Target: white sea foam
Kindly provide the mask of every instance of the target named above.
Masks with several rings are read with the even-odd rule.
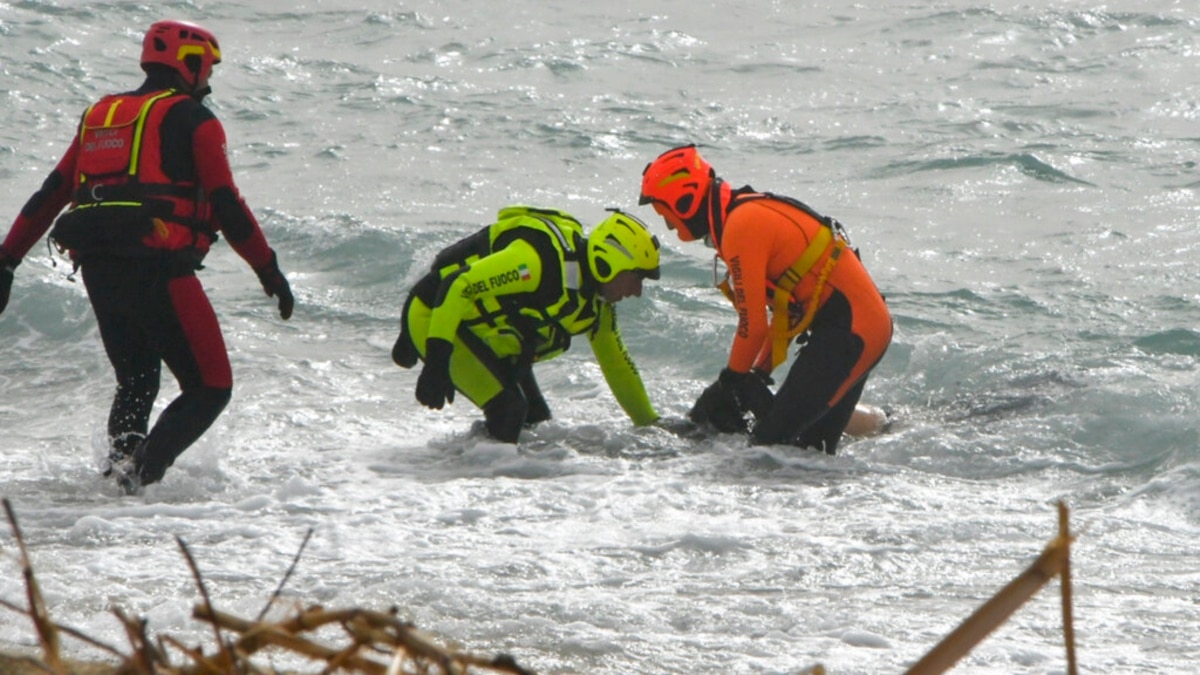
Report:
[[[1194,19],[1175,1],[884,4],[880,7],[758,0],[721,8],[674,1],[595,3],[370,2],[351,7],[272,2],[176,7],[217,32],[225,53],[209,104],[225,123],[236,176],[295,287],[294,319],[282,323],[251,272],[222,241],[200,273],[224,327],[236,377],[233,401],[214,427],[144,496],[124,497],[96,472],[112,380],[81,285],[38,244],[18,269],[11,305],[0,318],[0,491],[13,502],[53,617],[112,644],[125,640],[109,609],[117,605],[190,644],[212,639],[189,618],[198,595],[175,539],[187,542],[220,609],[256,616],[310,529],[313,536],[284,593],[288,602],[399,609],[405,617],[480,652],[507,652],[538,672],[794,672],[818,662],[837,673],[901,672],[1027,565],[1056,533],[1054,501],[1067,501],[1080,534],[1073,555],[1081,668],[1094,672],[1190,672],[1196,660],[1195,545],[1200,516],[1197,350]],[[442,247],[483,225],[510,201],[563,207],[591,223],[609,206],[634,207],[641,167],[668,145],[694,140],[728,180],[799,197],[845,222],[896,315],[896,339],[867,388],[867,399],[895,413],[887,435],[847,442],[837,457],[749,444],[733,435],[697,440],[628,424],[581,341],[538,372],[555,416],[513,445],[486,441],[468,402],[429,412],[412,399],[416,372],[395,368],[389,354],[404,293]],[[159,8],[118,2],[100,14],[67,4],[0,4],[0,201],[10,219],[59,157],[85,106],[101,93],[136,86],[140,32]],[[663,241],[663,279],[619,307],[622,331],[660,412],[679,419],[723,364],[733,318],[712,285],[711,250],[679,243],[645,211]],[[964,673],[1045,673],[1065,670],[1056,584],[1051,585],[964,660]],[[20,603],[25,592],[10,545],[1,548],[0,598]],[[34,627],[14,614],[0,620],[0,642],[32,643]],[[174,390],[168,374],[157,413]]]

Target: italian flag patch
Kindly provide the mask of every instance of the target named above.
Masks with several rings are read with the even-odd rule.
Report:
[[[524,264],[520,264],[517,271],[521,280],[524,281],[531,279],[531,273],[528,267]]]

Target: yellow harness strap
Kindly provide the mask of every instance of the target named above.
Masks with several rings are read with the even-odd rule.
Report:
[[[772,370],[786,360],[788,343],[797,335],[806,331],[813,321],[824,286],[846,245],[846,240],[840,236],[835,237],[830,227],[822,227],[801,256],[775,283],[776,287],[773,298],[771,326],[772,352]],[[788,305],[795,287],[827,250],[829,255],[815,283],[812,295],[806,304],[804,316],[795,327],[789,328],[789,318]]]
[[[814,318],[824,286],[847,243],[844,237],[835,235],[830,227],[822,227],[799,258],[784,273],[775,283],[770,330],[772,342],[772,369],[778,367],[786,358],[786,351],[791,339],[807,330]],[[789,318],[788,305],[795,287],[804,276],[811,270],[828,250],[829,255],[816,281],[812,295],[806,305],[805,314],[795,328],[789,328]],[[728,276],[716,285],[730,301],[737,305]],[[718,258],[714,256],[714,276]]]

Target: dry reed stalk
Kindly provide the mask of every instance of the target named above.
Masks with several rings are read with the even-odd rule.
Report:
[[[199,647],[189,647],[171,636],[149,637],[145,619],[131,617],[118,608],[111,610],[125,631],[128,654],[51,620],[37,582],[16,517],[8,498],[2,502],[19,549],[19,560],[24,577],[28,608],[0,599],[0,606],[31,618],[37,631],[43,659],[0,654],[0,675],[216,675],[279,675],[276,671],[258,665],[251,659],[266,648],[277,648],[321,664],[321,674],[336,671],[374,675],[465,675],[473,669],[513,675],[533,675],[505,654],[489,659],[447,648],[397,617],[397,611],[379,612],[357,608],[332,610],[316,607],[296,611],[295,615],[278,622],[262,621],[292,574],[312,533],[310,529],[286,574],[256,619],[251,622],[214,609],[201,571],[184,540],[175,538],[198,587],[202,602],[195,607],[192,616],[211,625],[218,650],[210,656]],[[118,657],[118,665],[67,662],[60,655],[60,634],[72,637]],[[303,634],[334,626],[342,628],[343,646],[326,646]],[[167,648],[184,656],[184,663],[173,664]],[[228,640],[225,632],[235,633],[240,637]],[[412,668],[400,670],[405,663]]]
[[[24,539],[9,499],[5,498],[2,501],[5,512],[17,542],[29,609],[29,615],[32,619],[38,634],[43,653],[43,658],[52,673],[66,673],[60,654],[60,644],[57,626],[50,620],[26,550]]]
[[[321,674],[343,671],[365,675],[467,675],[472,668],[511,675],[534,675],[505,654],[487,658],[444,647],[410,623],[400,620],[394,608],[387,613],[357,608],[328,610],[318,605],[297,611],[292,617],[275,623],[262,620],[291,576],[310,537],[310,529],[285,576],[255,620],[245,620],[214,609],[201,573],[184,540],[176,538],[204,601],[194,607],[193,617],[212,625],[218,653],[208,657],[200,647],[189,647],[167,635],[153,641],[146,633],[146,620],[125,615],[119,608],[112,611],[125,630],[130,650],[127,654],[50,620],[27,553],[25,543],[9,499],[2,502],[17,542],[29,609],[0,599],[0,606],[30,617],[38,633],[43,660],[0,654],[0,675],[180,675],[279,675],[276,671],[259,666],[251,658],[272,647],[323,664]],[[908,670],[906,675],[929,675],[945,672],[1057,575],[1061,580],[1064,630],[1069,674],[1077,673],[1071,595],[1070,546],[1075,537],[1069,531],[1066,505],[1059,501],[1059,532],[1035,561]],[[60,634],[67,635],[120,657],[118,666],[68,663],[60,655]],[[303,634],[340,626],[347,644],[338,648],[319,643]],[[185,656],[188,662],[175,666],[168,657],[167,645]],[[819,663],[803,672],[807,675],[824,675],[825,669]],[[226,640],[225,631],[239,635],[236,640]]]

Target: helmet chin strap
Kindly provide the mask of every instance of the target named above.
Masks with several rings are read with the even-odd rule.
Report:
[[[721,197],[723,182],[720,178],[713,176],[707,198],[708,219],[709,231],[705,237],[706,243],[715,248],[719,249],[721,238],[723,233],[724,217],[724,209]]]
[[[703,215],[703,208],[683,223],[688,230],[693,240],[703,239],[708,237],[708,225]]]

